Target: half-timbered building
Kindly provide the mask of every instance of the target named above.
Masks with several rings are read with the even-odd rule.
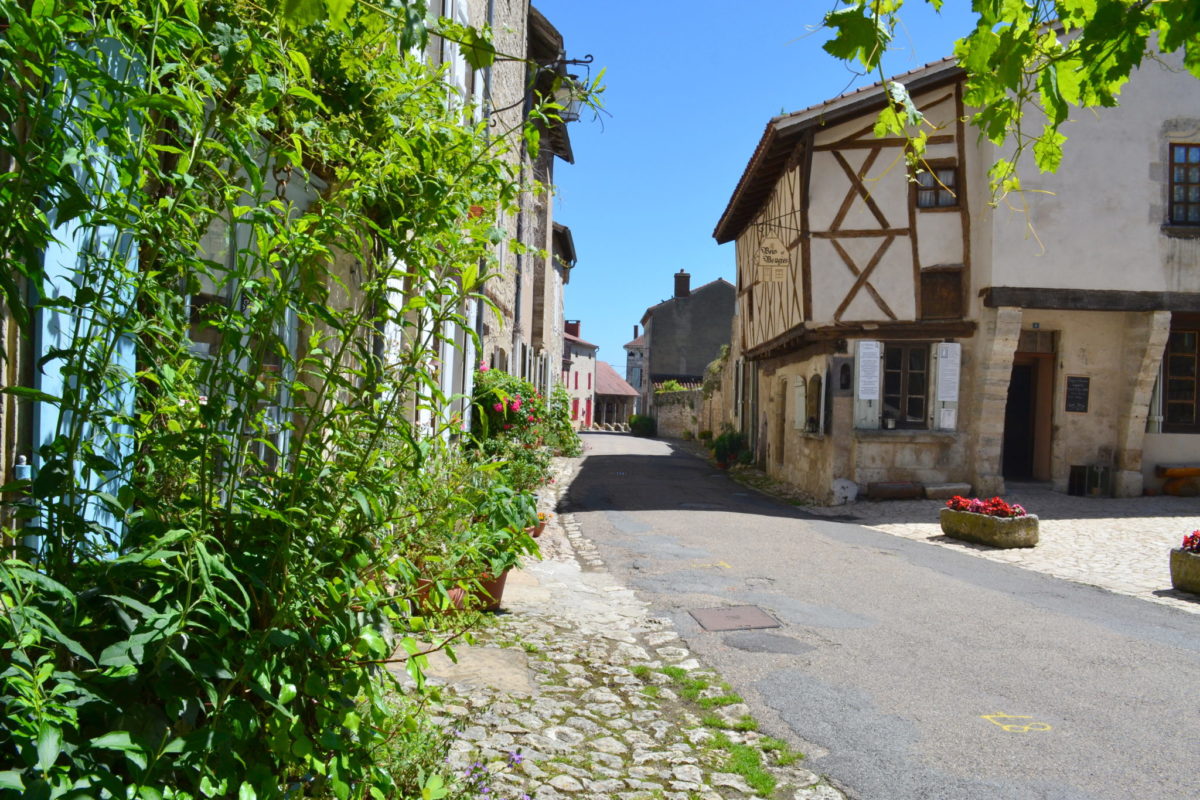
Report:
[[[1074,489],[1073,479],[1088,476],[1091,490],[1131,496],[1152,485],[1155,465],[1200,460],[1200,315],[1200,156],[1200,83],[1186,73],[1151,64],[1135,72],[1118,108],[1084,113],[1067,125],[1066,156],[1057,174],[1025,175],[1025,191],[993,204],[987,170],[1012,151],[995,147],[969,128],[960,69],[947,59],[901,78],[933,127],[920,168],[906,165],[906,138],[876,138],[873,124],[885,98],[879,84],[770,121],[713,234],[719,243],[736,242],[737,310],[733,325],[731,422],[747,434],[769,472],[827,500],[848,481],[865,490],[871,483],[970,484],[978,495],[1003,492],[1006,478],[1050,481],[1061,490]]]

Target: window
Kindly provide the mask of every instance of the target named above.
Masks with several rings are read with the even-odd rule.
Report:
[[[886,344],[884,351],[884,366],[882,399],[884,427],[909,428],[925,428],[927,424],[927,409],[929,350],[928,345]]]
[[[1179,225],[1200,225],[1200,144],[1186,143],[1173,143],[1170,145],[1169,218],[1170,224]]]
[[[823,381],[821,375],[814,375],[809,378],[808,383],[805,429],[811,432],[823,432],[823,405],[824,395],[822,389]]]
[[[1164,369],[1166,388],[1164,400],[1164,431],[1182,432],[1199,430],[1197,412],[1197,399],[1198,359],[1200,355],[1200,330],[1173,330],[1168,340]]]
[[[577,420],[579,416],[579,398],[575,397],[576,398],[572,398],[572,412],[571,416],[572,420]]]
[[[931,320],[938,319],[961,319],[963,315],[962,269],[958,267],[925,269],[920,272],[921,319]]]
[[[574,389],[579,389],[579,374],[577,371],[574,375]]]
[[[953,208],[959,205],[957,195],[957,168],[953,166],[930,166],[916,175],[916,185],[917,189],[916,204],[918,208],[926,209],[939,208]]]
[[[592,375],[590,372],[588,375],[587,387],[588,391],[592,389]]]

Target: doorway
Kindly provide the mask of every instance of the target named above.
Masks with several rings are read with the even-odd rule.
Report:
[[[1051,457],[1053,368],[1054,358],[1052,354],[1017,352],[1014,357],[1005,412],[1002,454],[1002,475],[1007,480],[1051,480]]]

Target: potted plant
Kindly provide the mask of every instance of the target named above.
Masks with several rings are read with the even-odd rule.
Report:
[[[1020,504],[1010,504],[997,496],[987,500],[976,498],[969,499],[957,495],[948,501],[941,511],[940,522],[943,533],[949,537],[1000,548],[1034,547],[1038,541],[1038,517],[1028,514]]]
[[[712,449],[713,455],[718,467],[724,469],[738,459],[744,449],[744,437],[739,433],[732,430],[726,430],[720,434],[713,440]]]
[[[427,520],[422,532],[435,535],[442,541],[437,554],[426,556],[418,567],[421,577],[417,582],[415,601],[417,608],[428,612],[449,609],[495,610],[499,606],[508,570],[520,566],[521,556],[538,554],[538,548],[529,532],[537,521],[536,498],[532,493],[514,489],[503,482],[494,470],[488,473],[475,473],[474,480],[463,486],[454,506],[455,518],[441,521]]]
[[[531,527],[527,528],[533,538],[539,538],[544,531],[545,527],[552,515],[547,512],[538,512],[537,513],[537,523]]]
[[[539,548],[528,530],[536,526],[539,516],[536,507],[536,498],[531,492],[515,490],[501,482],[493,481],[476,501],[473,524],[466,530],[461,550],[465,557],[464,564],[472,571],[465,577],[476,582],[479,587],[471,599],[485,611],[499,609],[508,572],[513,568],[520,566],[522,556],[538,554]]]
[[[470,604],[484,611],[491,611],[499,609],[509,570],[520,567],[522,556],[538,554],[540,548],[525,528],[497,528],[487,525],[473,527],[471,545],[473,549],[475,573],[472,577],[477,584],[477,590],[471,593]]]
[[[1181,547],[1172,549],[1170,555],[1170,569],[1172,585],[1176,590],[1193,593],[1200,594],[1200,529],[1184,537]]]

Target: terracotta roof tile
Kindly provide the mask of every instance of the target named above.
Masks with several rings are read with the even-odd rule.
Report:
[[[582,346],[598,349],[598,345],[590,343],[578,337],[568,333],[563,333],[565,340],[569,341]]]
[[[619,375],[607,362],[596,361],[596,384],[595,395],[639,396],[639,392],[623,379]]]

